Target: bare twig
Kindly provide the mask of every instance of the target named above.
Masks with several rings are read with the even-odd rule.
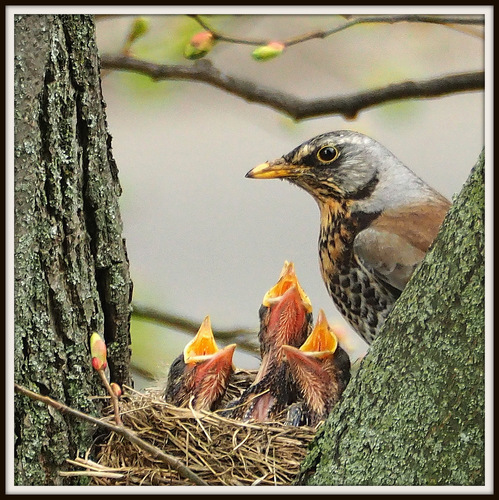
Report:
[[[144,320],[155,322],[187,332],[195,334],[198,331],[201,321],[191,320],[162,311],[160,311],[154,308],[133,303],[133,316]],[[253,330],[240,328],[241,329],[229,329],[225,330],[217,329],[213,329],[214,336],[217,340],[221,339],[225,339],[236,343],[240,346],[251,352],[257,352],[258,348],[252,340],[255,340],[257,332]]]
[[[118,399],[116,395],[110,385],[105,374],[104,370],[97,370],[98,373],[106,389],[109,394],[113,407],[115,421],[117,426],[122,426],[123,424],[120,415],[119,408]]]
[[[472,16],[439,16],[412,14],[405,15],[396,15],[360,16],[339,26],[326,30],[320,30],[286,39],[280,41],[287,47],[313,39],[323,39],[337,33],[358,25],[365,24],[392,24],[402,22],[423,23],[427,23],[443,25],[484,25],[484,16],[480,15]],[[237,38],[226,35],[213,28],[202,18],[198,15],[192,15],[191,17],[204,29],[211,32],[215,39],[228,43],[252,45],[257,46],[266,44],[269,40],[260,39],[256,40]]]
[[[75,477],[79,476],[92,477],[99,477],[103,478],[120,479],[125,475],[122,473],[117,473],[99,472],[86,470],[84,471],[59,471],[59,476],[64,477]]]
[[[484,16],[434,16],[409,14],[411,15],[387,16],[369,16],[356,18],[342,25],[328,30],[320,31],[296,37],[283,42],[287,47],[313,39],[322,39],[345,30],[349,28],[363,24],[376,24],[374,23],[392,24],[402,22],[429,23],[433,24],[446,25],[463,24],[484,25]]]
[[[155,446],[141,439],[132,431],[123,426],[118,426],[91,416],[70,407],[51,398],[34,392],[16,383],[14,385],[15,391],[32,399],[40,401],[47,405],[52,407],[62,413],[67,413],[86,421],[104,428],[124,437],[162,462],[178,471],[181,476],[190,480],[195,484],[205,486],[209,485],[176,458],[165,453]]]
[[[135,72],[148,76],[154,80],[187,80],[206,83],[240,97],[250,102],[254,102],[267,106],[284,113],[296,120],[300,120],[322,116],[338,114],[350,119],[354,119],[361,110],[395,100],[432,98],[454,93],[484,90],[485,75],[483,71],[455,74],[428,80],[403,82],[344,96],[337,96],[306,100],[278,90],[261,86],[254,82],[228,75],[215,68],[209,60],[200,60],[191,65],[163,65],[120,55],[114,56],[104,55],[101,59],[101,65],[104,69]]]

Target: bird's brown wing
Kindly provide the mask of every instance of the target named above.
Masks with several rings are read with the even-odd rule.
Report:
[[[418,263],[421,261],[425,254],[402,237],[396,234],[385,231],[380,231],[372,228],[368,228],[357,235],[354,244],[354,251],[363,265],[373,272],[383,281],[389,284],[399,290],[403,290]]]
[[[386,211],[367,228],[358,234],[354,242],[354,251],[363,265],[372,270],[381,279],[399,290],[403,290],[415,268],[423,258],[437,234],[444,217],[450,207],[450,203],[442,197],[432,206],[408,207],[402,210]]]

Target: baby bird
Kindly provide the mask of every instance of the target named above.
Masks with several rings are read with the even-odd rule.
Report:
[[[193,340],[186,345],[183,352],[173,362],[170,368],[164,396],[167,402],[180,407],[187,407],[190,403],[195,410],[214,410],[219,406],[227,388],[234,369],[232,360],[236,344],[229,345],[219,351],[214,338],[209,316],[206,316]]]
[[[320,310],[318,315],[317,322],[311,334],[299,349],[293,346],[283,345],[285,360],[288,365],[298,392],[298,402],[292,406],[288,412],[288,423],[292,425],[309,425],[314,426],[328,415],[331,409],[338,401],[350,379],[350,361],[346,352],[338,345],[336,336],[329,326],[324,311]]]
[[[260,321],[259,338],[262,361],[259,371],[256,377],[256,382],[264,378],[267,373],[274,370],[282,362],[282,354],[281,347],[285,344],[299,347],[311,333],[313,322],[311,302],[298,281],[293,263],[285,261],[277,283],[264,295],[259,312]]]
[[[312,307],[309,299],[300,285],[296,276],[293,263],[285,261],[278,282],[265,294],[259,311],[260,319],[260,325],[259,338],[262,361],[254,381],[236,402],[230,403],[232,409],[229,413],[231,417],[247,420],[265,421],[274,417],[288,405],[295,397],[288,367],[283,361],[283,352],[281,347],[285,344],[299,346],[305,341],[312,328]]]

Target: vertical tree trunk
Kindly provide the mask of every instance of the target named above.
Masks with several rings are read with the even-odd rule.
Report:
[[[129,320],[132,289],[118,203],[120,188],[106,124],[99,75],[99,65],[92,17],[86,16],[18,15],[15,19],[15,208],[15,381],[20,384],[86,412],[97,413],[99,407],[88,396],[104,393],[97,377],[91,370],[88,338],[94,330],[104,336],[108,346],[111,379],[119,383],[130,382],[128,367],[130,354]],[[78,450],[84,451],[91,442],[91,429],[85,424],[55,412],[20,395],[15,396],[15,484],[31,485],[62,484],[57,474],[67,457],[74,458]]]
[[[434,246],[395,306],[385,325],[344,394],[343,398],[319,433],[302,469],[299,484],[358,485],[483,485],[485,481],[484,456],[485,429],[484,380],[484,292],[484,158],[482,154],[468,181],[449,212]]]

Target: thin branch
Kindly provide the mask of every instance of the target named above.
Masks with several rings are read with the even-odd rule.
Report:
[[[190,320],[180,316],[158,310],[154,308],[133,303],[133,315],[141,318],[155,321],[186,331],[194,333],[198,331],[201,321]],[[254,330],[240,328],[238,329],[229,329],[225,330],[219,329],[213,329],[214,335],[221,338],[229,338],[240,335],[254,335]]]
[[[232,37],[228,35],[223,34],[206,23],[207,22],[198,15],[190,15],[189,17],[193,18],[204,30],[211,32],[213,36],[216,40],[225,42],[229,43],[256,46],[267,44],[267,40],[261,39],[254,39],[252,40]]]
[[[334,28],[328,30],[320,31],[293,38],[283,42],[288,47],[292,45],[313,39],[322,39],[345,30],[349,28],[363,24],[377,24],[381,23],[388,24],[392,24],[402,22],[410,22],[427,23],[443,25],[463,24],[484,25],[484,16],[469,17],[453,16],[449,17],[418,15],[401,15],[399,16],[372,16],[360,17]]]
[[[253,82],[225,74],[219,70],[207,59],[197,61],[192,65],[162,65],[121,55],[113,56],[102,55],[101,65],[103,69],[135,72],[148,76],[154,80],[189,80],[208,84],[240,97],[250,102],[255,102],[272,108],[287,115],[296,120],[300,120],[335,114],[343,115],[348,119],[353,119],[362,110],[394,100],[432,98],[454,93],[484,90],[485,75],[483,71],[449,75],[428,80],[408,81],[344,96],[337,96],[307,100],[278,90],[261,86]]]
[[[366,16],[358,17],[339,26],[326,30],[315,31],[307,34],[300,35],[281,41],[287,47],[313,39],[323,39],[337,33],[358,25],[365,24],[392,24],[402,22],[427,23],[443,25],[484,25],[484,16],[480,15],[474,16],[436,16],[428,15],[408,14],[406,15],[372,16]],[[267,44],[269,40],[260,39],[256,40],[237,38],[226,35],[213,28],[202,18],[198,15],[190,15],[203,29],[211,32],[215,39],[228,43],[252,45],[257,46]]]
[[[116,425],[121,426],[123,425],[120,415],[119,408],[118,398],[111,387],[103,369],[97,370],[97,371],[110,397],[113,408]]]
[[[134,303],[132,307],[133,311],[133,317],[139,318],[147,321],[151,321],[194,334],[199,330],[200,321],[191,320],[146,306],[141,305]],[[224,330],[218,329],[213,329],[213,333],[217,340],[222,339],[237,343],[239,347],[242,347],[251,352],[257,352],[259,349],[251,339],[257,339],[257,332],[253,330],[240,328],[238,329],[228,329]]]
[[[134,363],[133,357],[130,364],[130,366],[134,373],[139,375],[143,377],[144,378],[151,380],[155,380],[157,378],[155,374],[151,371],[149,371]]]
[[[40,401],[47,405],[52,407],[62,413],[67,413],[86,421],[104,428],[124,437],[162,462],[178,471],[181,476],[192,481],[194,484],[208,486],[208,484],[176,458],[170,455],[165,453],[155,446],[142,440],[132,431],[123,426],[118,426],[91,416],[63,404],[49,397],[34,392],[16,383],[14,385],[15,391],[29,397],[31,399]]]

